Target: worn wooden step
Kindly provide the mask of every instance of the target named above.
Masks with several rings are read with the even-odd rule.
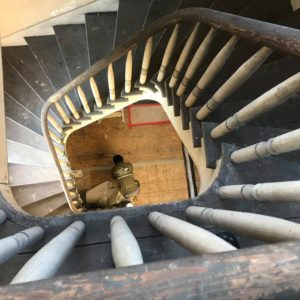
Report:
[[[19,103],[34,114],[38,118],[40,118],[41,111],[44,103],[43,101],[32,89],[23,79],[13,68],[5,58],[3,61],[3,70],[4,90],[7,94],[13,98]]]
[[[97,61],[111,53],[113,49],[117,12],[102,12],[100,13],[90,13],[85,15],[86,27],[88,46],[90,65],[96,63]],[[108,93],[107,69],[105,69],[95,76],[95,79],[102,99],[105,99]]]
[[[44,216],[48,215],[66,203],[66,199],[64,193],[59,194],[48,197],[22,207],[25,211],[34,216]]]
[[[9,163],[17,164],[21,164],[34,166],[49,167],[54,167],[54,162],[52,156],[49,152],[43,151],[27,145],[15,142],[16,141],[7,140],[7,144],[8,160]]]
[[[55,91],[47,77],[41,67],[38,63],[30,50],[28,46],[12,46],[10,47],[3,47],[2,50],[3,55],[16,70],[24,79],[36,92],[45,102]]]
[[[28,128],[16,122],[9,118],[5,118],[6,124],[6,135],[7,139],[36,148],[43,151],[49,151],[48,145],[47,145],[44,137]]]
[[[34,55],[39,63],[42,67],[47,76],[56,90],[60,89],[71,81],[71,78],[65,63],[55,35],[49,35],[45,36],[40,36],[24,37]],[[74,104],[77,109],[81,109],[81,104],[75,90],[68,93]]]
[[[69,73],[72,79],[76,78],[78,76],[90,67],[86,29],[85,24],[73,24],[71,25],[62,25],[54,26],[54,30],[66,65]],[[86,82],[81,85],[89,104],[93,104],[94,98],[91,89],[88,82]]]
[[[13,164],[9,164],[9,182],[10,186],[16,186],[33,184],[40,183],[56,181],[60,180],[60,178],[57,169],[53,167],[48,167],[44,166],[44,167],[25,165]]]
[[[50,217],[51,216],[69,215],[70,215],[74,214],[73,213],[70,209],[68,203],[66,203],[62,205],[56,209],[46,215]]]
[[[18,203],[21,207],[32,204],[33,203],[43,199],[46,198],[59,194],[61,194],[63,191],[60,181],[54,181],[50,182],[33,184],[18,186],[14,186],[12,189],[13,194],[16,199]]]
[[[29,129],[42,136],[43,134],[41,126],[41,120],[29,110],[23,106],[13,98],[6,94],[4,95],[5,109],[5,116],[10,119],[19,124]]]
[[[145,20],[149,12],[151,1],[149,0],[142,1],[138,0],[119,0],[119,6],[117,16],[116,28],[114,42],[114,48],[115,48],[123,43],[129,38],[136,33],[142,30],[144,26]],[[134,11],[134,17],[132,16]]]

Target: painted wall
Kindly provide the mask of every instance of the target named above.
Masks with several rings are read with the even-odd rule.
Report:
[[[93,0],[42,0],[44,1],[36,0],[17,0],[13,1],[7,0],[0,0],[0,32],[2,38],[6,36],[49,19],[54,18],[65,13],[97,1]],[[115,3],[115,1],[109,0],[102,0],[99,2],[105,3],[108,5],[111,3]]]

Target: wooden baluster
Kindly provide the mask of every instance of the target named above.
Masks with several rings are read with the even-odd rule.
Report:
[[[79,95],[79,97],[86,113],[90,113],[90,108],[88,104],[88,102],[86,98],[85,94],[80,85],[79,87],[78,85],[77,90],[77,91]]]
[[[196,206],[190,206],[186,211],[186,215],[191,220],[215,226],[243,236],[248,236],[255,239],[267,242],[280,242],[300,239],[300,226],[299,224],[282,219],[268,216],[251,213],[232,211],[228,210],[214,209]]]
[[[211,28],[207,35],[203,41],[198,48],[191,62],[190,63],[188,68],[177,90],[177,96],[182,96],[186,90],[189,83],[189,82],[204,60],[207,55],[208,52],[212,43],[217,32],[216,28]]]
[[[59,124],[54,118],[55,117],[52,117],[49,113],[47,117],[48,120],[56,130],[60,133],[62,132],[62,128]]]
[[[290,151],[300,150],[300,129],[295,130],[282,135],[272,138],[267,141],[263,141],[258,143],[241,149],[233,152],[231,155],[231,161],[235,163],[241,163],[251,161],[262,158],[267,157],[271,155],[277,155],[283,153],[292,152]]]
[[[143,258],[138,243],[127,224],[123,218],[119,216],[114,216],[111,220],[110,224],[111,234],[111,241],[112,255],[114,263],[116,267],[123,267],[136,265],[143,264]]]
[[[55,106],[60,115],[66,124],[69,124],[70,123],[70,119],[69,118],[62,107],[58,102],[55,102]]]
[[[210,83],[216,76],[220,71],[230,56],[234,49],[239,39],[236,35],[230,38],[230,39],[220,51],[213,60],[203,75],[198,82],[195,88],[194,89],[189,95],[185,102],[186,107],[191,107],[196,101],[199,96],[203,91]]]
[[[157,77],[157,81],[160,82],[164,81],[166,70],[172,57],[173,53],[174,52],[178,36],[179,30],[179,24],[176,24],[171,36],[168,42],[162,61],[159,72]]]
[[[198,111],[196,116],[198,120],[203,120],[223,102],[248,80],[256,71],[271,54],[274,51],[271,49],[266,47],[262,47],[261,49],[252,56],[234,72],[231,76],[215,93],[202,108]]]
[[[131,89],[132,73],[132,50],[130,50],[127,54],[126,60],[125,71],[125,93],[130,93]]]
[[[108,67],[108,84],[109,88],[110,100],[112,101],[116,99],[115,88],[115,82],[113,66],[111,63]]]
[[[67,105],[71,111],[73,115],[76,119],[79,119],[80,117],[72,101],[68,95],[65,95],[64,97]]]
[[[144,51],[142,66],[140,77],[140,83],[144,85],[147,79],[148,71],[150,63],[152,53],[153,43],[153,37],[149,37],[146,43],[146,45]]]
[[[19,271],[10,284],[14,284],[39,280],[50,278],[54,276],[65,260],[66,260],[85,230],[85,224],[80,221],[75,221],[63,231],[55,237],[29,259]]]
[[[151,212],[148,217],[148,220],[151,225],[159,231],[174,240],[188,250],[195,254],[212,253],[235,250],[236,248],[212,233],[192,224],[170,216],[157,212]]]
[[[26,249],[26,248],[34,245],[39,241],[41,240],[44,234],[44,230],[42,227],[38,226],[34,226],[34,227],[29,228],[19,232],[15,234],[1,239],[0,242],[0,264],[2,264],[7,261],[11,258],[16,255],[21,251]]]
[[[264,113],[269,111],[274,108],[283,103],[300,90],[300,72],[299,72],[284,81],[268,91],[246,106],[229,118],[216,127],[211,131],[211,138],[219,138],[228,133],[239,128],[241,126],[249,122],[258,116]]]
[[[235,200],[233,199],[241,200],[245,199],[248,200],[261,201],[280,202],[300,202],[300,181],[284,181],[286,182],[281,182],[261,183],[253,185],[252,184],[236,185],[223,186],[218,189],[218,195],[223,199]]]
[[[171,79],[169,83],[169,87],[172,88],[177,84],[178,78],[190,54],[195,41],[198,30],[200,26],[200,22],[197,22],[185,45],[178,60],[174,71],[173,72]]]
[[[90,77],[90,85],[93,95],[94,96],[97,107],[102,107],[102,100],[95,80],[94,77]]]

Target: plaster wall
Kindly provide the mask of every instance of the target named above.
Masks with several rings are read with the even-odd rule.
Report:
[[[84,22],[84,14],[88,12],[96,12],[117,11],[118,7],[118,0],[45,0],[41,1],[35,0],[16,0],[14,1],[0,0],[0,33],[2,46],[20,45],[25,44],[24,36],[54,34],[52,26],[60,24],[76,24]]]

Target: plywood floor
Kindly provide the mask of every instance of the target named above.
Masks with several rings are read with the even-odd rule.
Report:
[[[171,124],[157,125],[148,125],[128,128],[126,121],[126,110],[125,112],[125,122],[118,118],[103,119],[101,123],[95,123],[76,132],[71,135],[68,141],[67,150],[71,165],[73,170],[81,170],[82,177],[77,178],[77,185],[79,189],[86,190],[106,180],[112,180],[110,173],[112,166],[112,159],[113,155],[118,154],[122,155],[126,161],[133,163],[134,167],[134,175],[140,182],[141,186],[141,190],[136,202],[137,205],[154,203],[159,203],[187,199],[188,197],[187,183],[180,139],[177,135]]]

